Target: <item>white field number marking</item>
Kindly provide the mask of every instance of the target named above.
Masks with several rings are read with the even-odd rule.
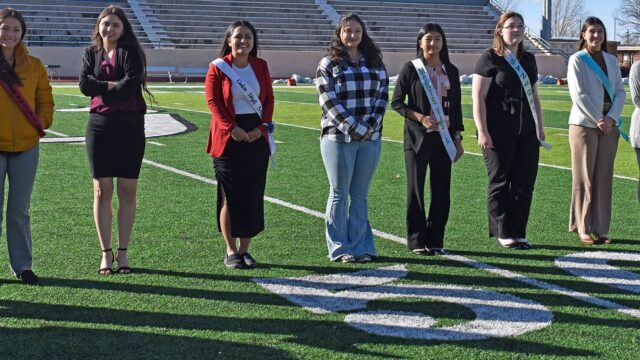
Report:
[[[640,318],[640,309],[633,309],[611,301],[592,296],[586,293],[576,291],[551,283],[536,279],[508,270],[484,263],[464,256],[448,253],[443,256],[450,260],[463,263],[471,267],[492,273],[493,274],[552,292],[563,296],[567,296],[589,304],[609,309],[613,309],[617,311],[636,318]],[[216,181],[203,176],[187,172],[183,170],[153,161],[144,158],[143,162],[147,164],[176,174],[194,179],[208,184],[217,185]],[[271,203],[279,205],[320,219],[324,219],[324,213],[265,195],[265,201]],[[375,229],[372,230],[375,236],[396,242],[400,244],[406,244],[404,238]]]
[[[607,262],[615,260],[640,262],[640,253],[608,252],[598,251],[596,252],[590,252],[574,253],[558,258],[554,263],[559,267],[573,275],[580,277],[588,281],[621,289],[635,293],[640,294],[640,275],[636,273],[618,268],[607,264]]]
[[[496,337],[510,337],[517,336],[549,326],[553,320],[553,314],[541,304],[504,293],[461,286],[393,284],[394,281],[407,275],[406,265],[395,265],[383,268],[328,275],[314,275],[296,278],[256,278],[252,280],[271,292],[275,293],[313,313],[320,314],[344,311],[356,311],[347,314],[344,320],[351,327],[376,335],[426,340],[455,341],[481,340]],[[429,299],[462,305],[473,311],[476,316],[474,320],[451,326],[438,328],[436,319],[418,312],[393,311],[385,310],[367,311],[367,303],[374,300],[389,298],[406,298],[404,297]]]

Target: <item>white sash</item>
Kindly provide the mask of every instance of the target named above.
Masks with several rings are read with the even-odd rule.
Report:
[[[520,64],[519,62],[509,49],[505,49],[505,54],[504,58],[517,74],[519,78],[527,98],[533,117],[536,131],[536,135],[539,141],[543,148],[547,150],[551,149],[551,145],[545,141],[540,139],[539,125],[539,121],[536,107],[535,106],[535,102],[533,96],[533,91],[531,83],[527,74]]]
[[[441,102],[435,88],[433,86],[426,69],[421,58],[412,60],[412,63],[415,67],[432,109],[438,123],[438,131],[439,133],[448,155],[452,162],[453,162],[457,153],[454,143],[446,126],[446,119]]]
[[[260,117],[262,120],[263,112],[262,104],[254,91],[221,57],[211,62],[217,67],[239,88],[244,96]],[[275,153],[276,149],[275,141],[272,135],[272,129],[274,128],[266,123],[261,123],[269,129],[268,134],[270,152],[271,156]]]

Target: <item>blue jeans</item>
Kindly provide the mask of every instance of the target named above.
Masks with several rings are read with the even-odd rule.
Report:
[[[26,270],[31,270],[32,262],[32,244],[29,213],[31,196],[39,158],[39,144],[25,151],[10,155],[0,154],[0,224],[2,220],[5,183],[5,178],[8,177],[9,183],[9,190],[6,214],[8,250],[11,268],[13,274],[20,274]]]
[[[381,152],[381,140],[371,141],[354,141],[347,143],[339,142],[323,137],[321,141],[321,152],[330,187],[325,216],[326,232],[326,238],[330,259],[335,260],[344,255],[349,254],[355,256],[369,255],[377,256],[371,227],[368,218],[368,195],[370,184]]]

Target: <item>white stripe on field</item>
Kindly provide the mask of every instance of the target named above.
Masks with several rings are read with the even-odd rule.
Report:
[[[615,310],[640,319],[640,310],[634,309],[603,299],[546,282],[528,277],[509,270],[502,269],[464,256],[447,253],[443,256],[450,260],[460,262],[472,267],[490,272],[490,273],[527,284],[532,286],[551,291],[564,296],[568,296],[578,300],[602,307]],[[326,218],[324,213],[278,199],[266,196],[264,196],[265,201],[307,214],[322,219]],[[194,174],[166,165],[155,162],[144,158],[143,162],[162,169],[210,184],[217,185],[217,181]],[[401,237],[375,229],[372,229],[375,236],[406,245],[405,239]]]
[[[58,132],[48,129],[45,129],[45,132],[58,136],[63,137],[68,137],[68,135]]]

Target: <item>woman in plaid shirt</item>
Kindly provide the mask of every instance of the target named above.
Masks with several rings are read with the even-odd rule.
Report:
[[[321,152],[329,182],[330,188],[326,211],[326,237],[330,260],[345,262],[367,262],[377,255],[372,232],[368,219],[368,191],[380,155],[382,122],[388,99],[388,77],[382,59],[381,51],[368,35],[361,19],[355,13],[342,16],[336,28],[328,49],[328,54],[320,61],[317,71],[316,83],[322,114]]]

